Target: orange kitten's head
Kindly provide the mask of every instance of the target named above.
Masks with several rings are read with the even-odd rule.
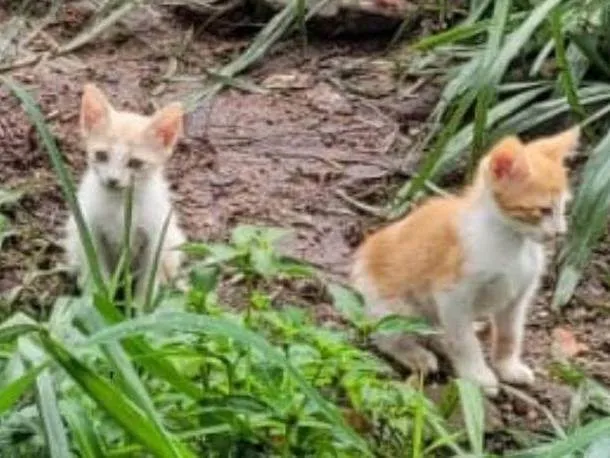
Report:
[[[519,231],[539,241],[551,237],[564,234],[567,229],[565,214],[565,205],[570,196],[567,171],[564,165],[565,158],[572,154],[578,145],[579,129],[573,128],[556,135],[542,138],[525,144],[515,137],[507,137],[496,144],[481,164],[481,171],[501,214]]]
[[[106,97],[97,87],[86,83],[82,97],[80,117],[80,127],[88,157],[89,164],[106,187],[113,189],[122,189],[128,186],[132,178],[136,182],[143,180],[163,165],[170,156],[177,141],[182,132],[183,112],[181,104],[171,104],[159,110],[152,116],[148,117],[129,112],[115,110]]]

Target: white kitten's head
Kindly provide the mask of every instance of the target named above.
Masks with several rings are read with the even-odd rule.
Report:
[[[88,163],[103,184],[110,189],[121,190],[128,186],[131,180],[136,184],[144,180],[159,169],[170,156],[183,128],[183,109],[179,103],[171,104],[159,110],[153,116],[144,116],[134,113],[115,110],[106,97],[97,87],[91,84],[86,84],[83,92],[80,117],[80,127],[88,158]]]

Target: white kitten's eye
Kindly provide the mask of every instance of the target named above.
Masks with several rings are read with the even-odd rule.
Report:
[[[127,164],[127,167],[131,169],[136,170],[141,169],[143,165],[143,161],[139,159],[135,158],[130,158]]]
[[[102,150],[99,150],[94,153],[95,160],[98,162],[107,162],[108,160],[108,154],[107,152]]]

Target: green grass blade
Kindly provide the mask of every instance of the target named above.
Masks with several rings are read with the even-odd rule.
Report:
[[[597,145],[592,152],[590,158],[586,164],[581,185],[576,194],[570,219],[570,230],[566,244],[561,256],[561,266],[559,276],[555,290],[552,305],[555,308],[565,305],[571,297],[580,277],[582,270],[590,257],[591,251],[599,239],[605,233],[610,205],[610,131]]]
[[[560,70],[560,79],[561,87],[566,98],[571,107],[574,114],[581,120],[586,116],[585,112],[578,97],[577,90],[573,76],[571,67],[567,59],[564,41],[562,18],[562,13],[556,8],[551,14],[551,29],[555,47],[555,53],[557,64]]]
[[[581,452],[589,445],[598,440],[610,437],[610,418],[605,418],[593,421],[587,425],[572,431],[570,435],[566,438],[545,446],[533,448],[524,452],[518,452],[507,456],[518,458],[537,458],[541,457],[548,458],[562,458],[569,457],[576,452]]]
[[[597,38],[593,35],[589,33],[584,33],[580,34],[570,34],[569,36],[571,40],[587,58],[589,63],[605,74],[606,78],[610,79],[610,61],[607,60],[601,55],[597,45]]]
[[[150,359],[148,358],[142,358],[146,355],[152,354],[156,351],[141,337],[128,337],[122,343],[122,345],[132,359],[140,361],[141,366],[151,374],[165,381],[181,392],[194,399],[200,399],[202,394],[200,388],[177,371],[173,364],[165,359],[161,358]],[[96,308],[105,322],[112,325],[123,321],[124,317],[112,302],[102,295],[99,295],[94,298]],[[96,328],[90,328],[90,332],[98,330],[102,327],[102,321],[97,321],[90,324]]]
[[[21,375],[8,383],[4,383],[0,391],[0,414],[7,412],[21,397],[26,391],[30,389],[40,373],[47,366],[47,362],[36,366],[29,369]]]
[[[446,126],[439,135],[431,151],[426,156],[423,164],[420,168],[417,175],[411,182],[405,196],[404,200],[409,201],[420,193],[424,186],[426,181],[430,178],[443,159],[445,149],[461,124],[467,112],[473,105],[478,94],[477,90],[470,90],[463,96],[449,119]]]
[[[117,342],[112,342],[101,346],[105,354],[117,372],[118,378],[118,383],[129,396],[148,416],[153,423],[158,433],[166,438],[168,443],[172,443],[170,436],[164,426],[160,415],[156,410],[152,400],[140,379],[130,359],[121,346]],[[87,329],[90,333],[103,328],[104,323],[97,309],[91,306],[86,309],[89,313],[83,315],[83,320]],[[147,364],[154,364],[153,360]]]
[[[123,246],[121,258],[124,261],[118,263],[117,269],[121,269],[114,275],[121,275],[121,270],[123,274],[123,283],[125,291],[126,306],[131,307],[133,301],[132,288],[132,274],[131,269],[132,263],[131,242],[133,219],[133,205],[134,185],[132,180],[125,193],[125,198],[124,219],[125,223],[123,239]],[[133,311],[128,309],[127,314],[128,316],[132,316]]]
[[[157,285],[158,271],[161,254],[169,225],[172,217],[171,209],[166,217],[159,235],[159,239],[156,244],[155,251],[146,289],[144,306],[144,310],[148,311],[152,310],[153,296],[155,293],[155,289]]]
[[[529,41],[534,33],[546,19],[553,9],[557,7],[563,0],[545,0],[537,5],[526,19],[515,31],[508,35],[504,41],[504,45],[495,59],[493,68],[494,80],[497,84],[505,74],[514,58],[522,52],[524,47]]]
[[[127,431],[151,452],[160,457],[174,457],[178,458],[195,456],[182,445],[160,433],[151,420],[129,399],[115,386],[95,373],[76,358],[63,345],[41,332],[40,340],[48,355],[54,359],[90,397]],[[65,454],[60,456],[65,457],[70,455]]]
[[[74,441],[82,458],[102,458],[106,456],[103,451],[102,439],[98,436],[92,423],[92,420],[83,407],[74,401],[68,401],[62,404],[62,411],[72,435]]]
[[[54,389],[54,379],[47,368],[38,377],[36,381],[37,395],[37,399],[47,444],[51,458],[65,458],[71,456],[67,434],[63,423]]]
[[[438,47],[455,43],[471,38],[480,34],[487,30],[488,26],[491,21],[487,20],[484,20],[470,24],[458,25],[440,33],[422,38],[410,47],[414,50],[421,51],[427,51]]]
[[[367,445],[354,431],[347,427],[339,413],[320,395],[286,359],[280,352],[259,335],[230,321],[219,318],[183,312],[165,312],[145,316],[104,329],[96,334],[89,340],[89,344],[98,344],[119,339],[123,339],[134,334],[139,334],[150,331],[164,332],[169,331],[176,331],[208,335],[210,334],[228,337],[265,355],[268,361],[285,369],[301,389],[325,416],[332,421],[341,434],[363,453],[369,456],[370,452]]]
[[[509,132],[524,132],[555,118],[564,113],[570,111],[571,107],[566,98],[562,97],[560,98],[547,100],[533,104],[529,107],[502,121],[498,126],[498,130]],[[578,90],[578,95],[581,105],[585,106],[594,105],[610,100],[610,86],[605,84],[597,84],[590,86],[586,86]]]
[[[300,0],[292,0],[278,13],[274,16],[258,34],[246,50],[236,59],[222,68],[217,72],[220,76],[231,78],[242,72],[257,61],[266,54],[270,47],[275,43],[289,30],[299,16],[299,12],[297,2]],[[219,82],[214,84],[210,87],[196,93],[189,95],[185,101],[187,111],[193,110],[199,103],[203,99],[209,99],[215,96],[224,86],[224,82]]]
[[[456,381],[460,397],[462,410],[468,436],[472,451],[477,456],[483,456],[484,424],[485,411],[484,410],[483,398],[480,388],[469,381],[458,379]]]
[[[76,197],[76,191],[72,180],[53,137],[46,124],[45,119],[33,98],[23,87],[11,79],[3,77],[2,81],[13,93],[19,99],[28,115],[35,126],[48,153],[63,190],[69,208],[75,218],[78,228],[80,239],[85,250],[90,271],[97,290],[106,294],[106,287],[100,270],[95,248]]]

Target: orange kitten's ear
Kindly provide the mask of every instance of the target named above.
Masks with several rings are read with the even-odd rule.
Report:
[[[105,95],[94,84],[85,84],[81,104],[80,122],[82,132],[86,135],[97,129],[105,127],[109,120],[110,112],[112,107]]]
[[[578,147],[580,135],[580,126],[576,126],[572,128],[555,135],[532,141],[528,144],[528,148],[533,152],[538,152],[545,155],[554,161],[562,162],[565,159],[570,157],[575,154]]]
[[[161,146],[168,152],[171,152],[183,130],[183,109],[181,103],[173,103],[157,111],[153,117],[150,125],[148,129],[156,143]]]
[[[526,177],[529,172],[529,168],[526,159],[522,153],[523,145],[517,137],[507,137],[496,144],[492,149],[490,153],[489,170],[493,179],[497,181],[517,181]]]

